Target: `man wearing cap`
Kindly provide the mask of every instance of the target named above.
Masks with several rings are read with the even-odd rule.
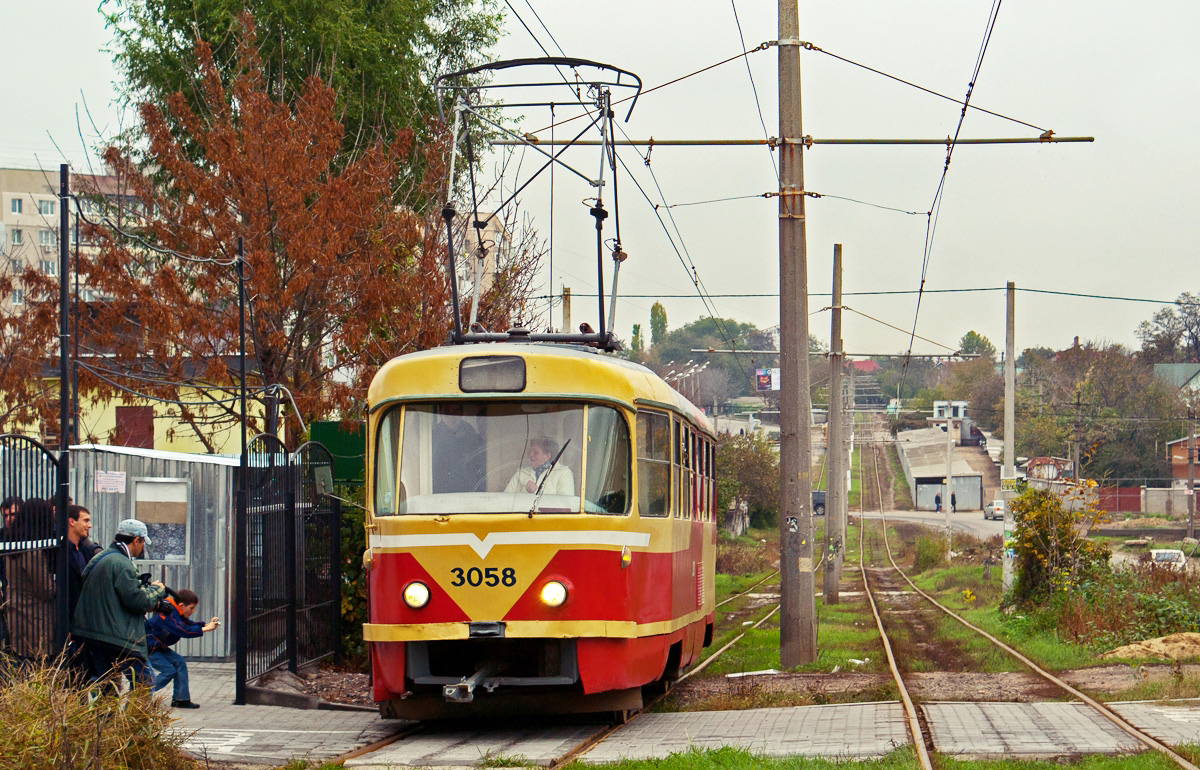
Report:
[[[144,615],[156,608],[167,590],[159,580],[144,584],[139,577],[133,560],[142,556],[146,546],[150,544],[146,525],[139,520],[125,519],[118,525],[113,543],[89,562],[83,573],[83,583],[71,628],[71,635],[82,642],[93,680],[103,677],[113,670],[130,677],[134,684],[151,684],[153,679],[147,665],[148,649],[145,636]]]

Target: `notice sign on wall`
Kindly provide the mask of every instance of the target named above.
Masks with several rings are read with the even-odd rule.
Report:
[[[94,491],[98,493],[115,493],[124,494],[126,490],[126,473],[122,471],[95,471]]]

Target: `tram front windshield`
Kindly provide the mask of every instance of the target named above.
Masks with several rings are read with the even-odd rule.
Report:
[[[380,420],[376,444],[374,505],[375,515],[537,512],[623,514],[628,511],[630,495],[630,440],[625,418],[613,407],[589,404],[553,402],[446,402],[395,406]]]

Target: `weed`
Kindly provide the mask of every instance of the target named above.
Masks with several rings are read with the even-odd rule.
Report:
[[[944,565],[945,561],[945,541],[939,538],[922,535],[917,538],[915,548],[915,555],[913,566],[914,572],[923,572]]]
[[[42,665],[18,664],[4,658],[0,663],[0,725],[4,726],[5,740],[0,742],[0,767],[34,770],[85,767],[120,768],[124,770],[181,770],[194,768],[194,761],[178,748],[186,737],[168,729],[172,719],[169,709],[142,687],[118,696],[111,681],[100,687],[98,698],[76,683],[59,658]]]

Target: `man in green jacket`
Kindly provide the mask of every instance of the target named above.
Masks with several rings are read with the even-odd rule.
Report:
[[[156,608],[165,595],[166,589],[160,581],[142,583],[133,561],[141,556],[150,541],[145,523],[129,518],[118,525],[113,543],[89,562],[83,573],[83,583],[71,626],[71,635],[82,642],[92,681],[116,671],[122,676],[128,676],[133,684],[152,684],[153,678],[147,665],[148,651],[144,627],[144,614]]]

